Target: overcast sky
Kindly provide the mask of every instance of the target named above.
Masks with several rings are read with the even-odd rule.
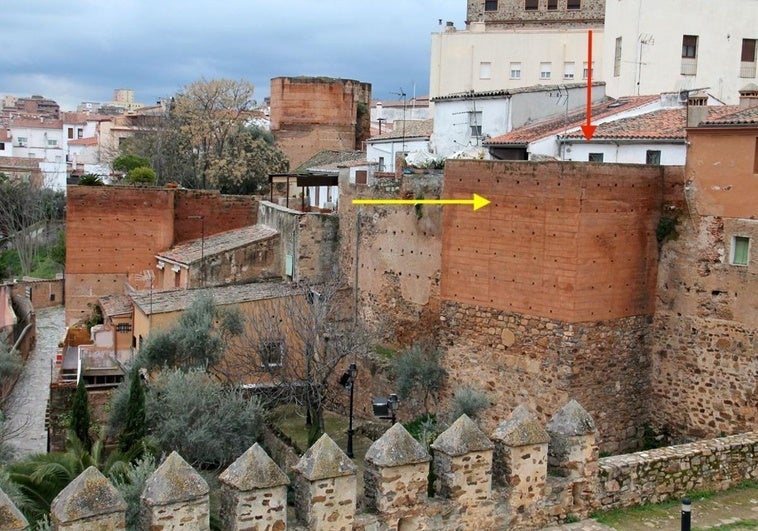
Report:
[[[245,79],[255,84],[258,102],[268,95],[271,77],[307,75],[349,78],[373,84],[372,97],[380,99],[400,99],[392,93],[402,89],[411,97],[415,83],[416,95],[428,94],[431,32],[439,31],[438,19],[453,21],[462,29],[466,8],[466,0],[68,0],[3,0],[0,9],[0,94],[27,96],[38,93],[58,101],[68,111],[82,101],[111,101],[114,88],[133,88],[136,100],[150,105],[163,96],[170,96],[199,77]]]

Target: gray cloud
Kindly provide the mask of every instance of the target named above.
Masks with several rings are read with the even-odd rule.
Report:
[[[150,103],[201,77],[246,78],[256,85],[256,99],[268,96],[270,79],[279,76],[314,75],[351,78],[372,83],[374,97],[390,99],[402,87],[410,95],[414,82],[419,96],[428,92],[430,33],[438,30],[437,19],[453,20],[460,28],[466,13],[463,0],[291,0],[285,3],[269,0],[186,1],[168,0],[112,0],[108,1],[6,0],[3,4],[4,28],[0,35],[0,92],[21,95],[40,93],[70,107],[83,100],[108,101],[114,88],[133,88],[139,101]]]

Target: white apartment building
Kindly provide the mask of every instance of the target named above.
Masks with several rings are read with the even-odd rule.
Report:
[[[607,93],[614,97],[630,95],[701,89],[728,104],[736,104],[739,99],[738,89],[756,81],[756,43],[758,39],[758,1],[754,0],[624,0],[608,0],[606,6],[604,47],[603,51],[602,78],[607,84]]]
[[[469,23],[469,29],[461,31],[447,26],[445,32],[432,34],[430,76],[430,98],[469,91],[481,92],[538,85],[556,85],[586,81],[589,73],[588,60],[588,29],[551,27],[543,28],[485,29],[484,22]],[[593,81],[597,79],[603,67],[602,54],[604,39],[604,33],[601,25],[593,29]]]

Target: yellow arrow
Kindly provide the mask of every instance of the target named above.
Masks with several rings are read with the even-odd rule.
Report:
[[[489,204],[489,200],[477,194],[473,194],[473,199],[353,199],[352,202],[355,205],[473,205],[473,210],[475,211]]]

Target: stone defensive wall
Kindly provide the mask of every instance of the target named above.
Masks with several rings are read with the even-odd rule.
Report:
[[[573,517],[584,518],[594,511],[672,498],[694,489],[725,489],[747,479],[758,479],[758,432],[598,460],[595,420],[573,399],[544,426],[521,405],[487,437],[469,417],[462,415],[427,448],[411,437],[401,424],[394,425],[366,451],[363,493],[358,492],[357,465],[325,434],[285,473],[257,442],[220,475],[220,518],[224,529],[392,530],[533,529]],[[206,530],[210,528],[209,484],[196,471],[174,451],[145,483],[141,498],[141,509],[147,529],[186,529]],[[109,480],[92,466],[75,479],[54,500],[50,511],[53,530],[124,529],[126,504]],[[12,501],[0,490],[0,528],[7,530],[25,530],[28,523]],[[293,497],[296,521],[287,522],[288,489]]]

